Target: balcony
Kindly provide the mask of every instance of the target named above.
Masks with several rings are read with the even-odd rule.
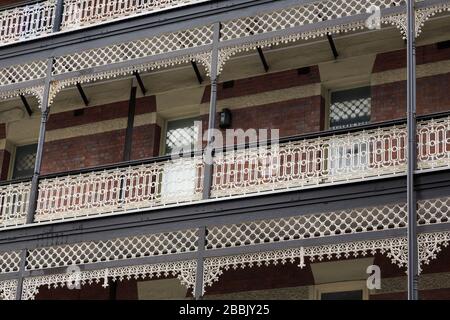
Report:
[[[330,132],[315,135],[291,137],[270,146],[248,146],[231,150],[217,151],[213,159],[211,199],[220,199],[257,195],[286,190],[297,190],[369,180],[406,174],[406,156],[407,134],[405,124],[401,121],[390,122],[357,128],[350,131]],[[176,159],[165,157],[133,163],[42,177],[39,183],[39,193],[34,223],[54,222],[73,219],[88,218],[170,206],[190,204],[202,201],[203,182],[205,163],[201,155]],[[418,126],[418,167],[420,172],[447,169],[450,165],[450,144],[448,137],[450,130],[450,116],[444,114],[421,119]],[[0,222],[2,228],[25,225],[31,184],[28,180],[16,183],[4,184],[1,188],[1,205]]]
[[[204,2],[210,0],[140,0],[136,1],[126,0],[107,1],[107,0],[50,0],[37,2],[0,11],[0,46],[26,40],[34,39],[48,35],[57,31],[68,31],[100,24],[139,15],[148,14]],[[61,17],[55,17],[58,13],[57,6],[61,4],[63,8]]]

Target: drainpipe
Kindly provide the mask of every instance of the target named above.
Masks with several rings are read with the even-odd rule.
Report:
[[[46,131],[46,126],[50,109],[48,102],[49,102],[49,94],[51,83],[51,79],[53,67],[53,58],[49,58],[47,64],[47,74],[45,82],[44,93],[42,98],[41,115],[41,120],[38,144],[37,148],[35,166],[31,184],[29,203],[27,215],[26,223],[29,224],[33,223],[34,219],[35,212],[37,207],[39,178],[40,174],[44,147]]]
[[[221,26],[220,23],[215,23],[214,28],[213,45],[211,63],[211,93],[209,115],[208,129],[207,140],[207,145],[205,151],[205,166],[204,170],[203,193],[203,199],[209,199],[211,190],[212,183],[213,163],[214,144],[213,137],[214,139],[213,130],[215,128],[217,100],[218,67],[218,60],[219,50],[218,46],[220,39],[220,30]]]
[[[417,230],[417,207],[415,187],[415,173],[417,166],[416,115],[416,52],[415,39],[416,35],[415,28],[415,0],[408,0],[407,3],[407,79],[407,116],[408,138],[408,150],[407,159],[408,163],[407,182],[407,196],[408,218],[408,300],[418,300],[418,253]]]

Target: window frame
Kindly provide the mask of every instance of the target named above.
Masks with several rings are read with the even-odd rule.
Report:
[[[8,180],[12,180],[21,179],[23,178],[14,178],[14,171],[16,163],[17,157],[17,149],[23,147],[33,145],[38,145],[38,141],[32,141],[15,145],[10,149],[12,149],[10,155],[11,158],[8,170],[8,174],[7,176]]]
[[[160,147],[160,156],[168,156],[171,155],[167,153],[166,146],[167,135],[168,127],[169,122],[186,120],[193,119],[197,119],[194,121],[202,121],[201,116],[202,115],[192,115],[190,116],[186,116],[178,117],[174,118],[164,119],[163,126],[162,130],[163,134],[161,134]]]
[[[325,104],[326,105],[325,112],[325,120],[324,128],[327,130],[341,130],[339,129],[332,129],[331,126],[331,118],[330,120],[332,101],[332,97],[333,93],[344,91],[354,90],[356,89],[368,87],[371,91],[372,93],[372,86],[370,82],[363,81],[365,82],[360,82],[345,86],[333,87],[328,88],[327,93],[326,91]],[[356,126],[347,127],[350,128],[354,128],[363,125],[354,125]],[[370,98],[372,98],[372,94],[370,94]],[[371,102],[371,110],[372,108],[372,100]],[[343,128],[341,129],[345,129],[347,128]]]
[[[322,294],[331,293],[335,293],[357,291],[362,291],[362,300],[369,300],[369,290],[367,287],[367,283],[363,279],[359,281],[350,281],[331,283],[314,285],[313,287],[311,300],[322,300]]]

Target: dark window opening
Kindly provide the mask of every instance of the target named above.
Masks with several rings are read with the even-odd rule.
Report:
[[[15,179],[28,178],[33,176],[34,169],[36,158],[37,144],[32,144],[30,145],[20,146],[16,148],[16,151],[12,178]]]
[[[330,115],[329,117],[330,121],[330,129],[337,129],[348,128],[369,123],[371,118],[371,87],[362,87],[360,88],[333,92],[331,96]]]
[[[327,293],[322,293],[321,296],[321,300],[363,300],[363,292],[362,290],[358,290],[356,291],[335,292]]]
[[[165,146],[165,153],[168,154],[175,152],[185,151],[189,149],[193,151],[198,137],[198,128],[195,124],[195,122],[200,120],[197,118],[189,118],[191,119],[186,119],[171,121],[168,122],[167,127]]]

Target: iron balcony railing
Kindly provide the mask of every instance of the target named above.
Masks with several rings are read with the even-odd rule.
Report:
[[[267,146],[255,146],[249,145],[215,152],[213,160],[211,199],[222,199],[246,195],[255,195],[290,189],[301,189],[402,175],[406,174],[407,136],[404,120],[370,125],[353,129],[290,137]],[[34,217],[34,223],[58,221],[91,217],[188,204],[202,201],[205,163],[201,154],[175,159],[164,157],[147,160],[40,177],[37,207]],[[450,169],[450,114],[440,114],[420,119],[417,127],[418,147],[418,171]],[[9,182],[0,187],[0,226],[4,228],[25,224],[29,203],[30,181]]]
[[[86,27],[142,14],[152,13],[208,1],[211,0],[63,0],[62,18],[56,19],[58,0],[48,0],[46,1],[38,1],[27,4],[5,9],[0,11],[0,46],[19,41],[32,39],[47,35],[57,30],[64,31],[78,29],[81,27]],[[61,21],[60,25],[55,26],[56,21]]]

